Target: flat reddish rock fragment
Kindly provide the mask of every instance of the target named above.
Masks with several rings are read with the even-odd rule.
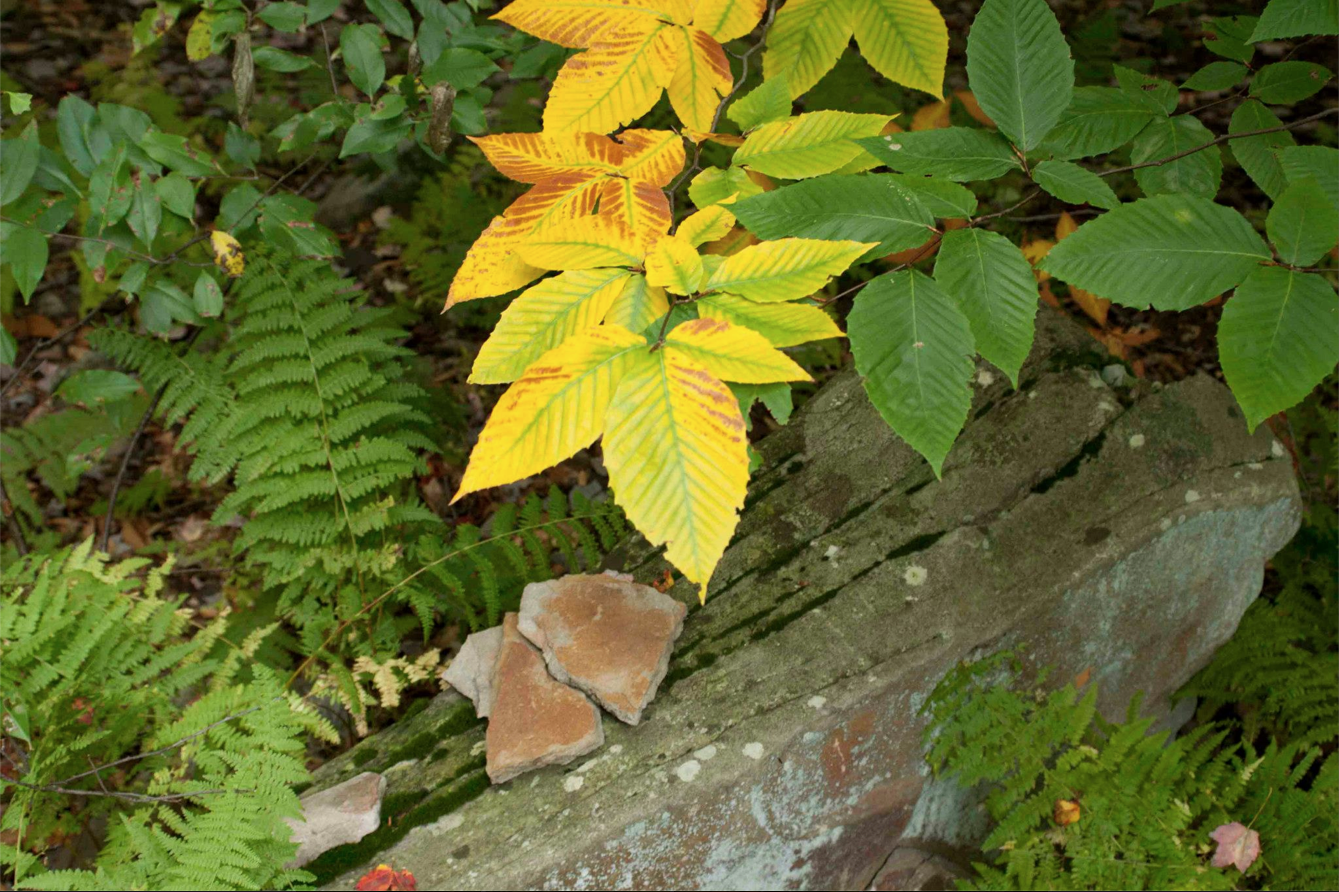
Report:
[[[636,725],[664,677],[675,640],[680,636],[686,605],[647,586],[605,575],[570,575],[553,581],[529,584],[523,594],[518,623],[519,631],[541,648],[550,672],[555,678],[590,694],[600,705],[625,723]]]
[[[334,847],[357,842],[380,827],[381,806],[386,784],[385,778],[379,773],[363,772],[331,788],[300,797],[304,820],[284,818],[292,829],[292,841],[300,845],[288,867],[301,867]]]
[[[559,682],[549,675],[542,656],[517,630],[517,614],[508,613],[502,625],[502,639],[493,682],[493,697],[486,736],[486,770],[493,783],[502,783],[530,770],[553,764],[564,764],[599,747],[604,739],[599,710],[582,693]]]
[[[474,702],[477,715],[482,718],[489,716],[494,696],[493,678],[502,642],[502,626],[496,626],[468,635],[460,651],[440,676],[453,688]]]

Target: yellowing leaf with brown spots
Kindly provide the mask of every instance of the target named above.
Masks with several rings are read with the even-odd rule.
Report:
[[[677,15],[684,18],[692,13],[688,0],[576,0],[514,0],[493,17],[544,40],[569,48],[586,48],[600,40],[609,30],[670,21]]]
[[[694,303],[701,318],[718,319],[756,331],[776,347],[788,347],[819,340],[841,337],[842,333],[830,317],[818,307],[792,302],[760,303],[728,294],[713,294],[699,299]]]
[[[811,377],[788,356],[780,351],[758,332],[720,319],[700,318],[678,325],[668,335],[667,342],[722,380],[736,383],[761,384],[788,381],[811,381]]]
[[[569,58],[556,77],[544,110],[544,131],[557,132],[574,130],[607,133],[627,124],[650,110],[668,85],[676,64],[674,41],[665,38],[670,26],[659,23],[645,24],[640,23],[606,31],[586,50]]]
[[[485,155],[506,176],[535,185],[492,222],[471,247],[451,286],[446,307],[469,300],[501,294],[521,288],[538,278],[544,270],[526,263],[518,253],[519,246],[539,228],[599,212],[622,219],[624,227],[633,231],[645,250],[670,226],[669,202],[661,189],[681,171],[686,161],[682,139],[672,131],[630,130],[620,134],[618,142],[604,135],[585,133],[498,134],[474,139]]]
[[[621,292],[610,307],[604,319],[606,324],[617,325],[634,332],[641,332],[669,312],[670,306],[663,288],[649,285],[643,275],[633,274],[625,283]]]
[[[668,93],[672,108],[687,128],[699,131],[711,131],[716,111],[723,97],[730,92],[733,82],[729,61],[721,45],[709,33],[693,27],[678,27],[669,32],[671,41],[677,41],[675,55],[678,61],[668,86]]]
[[[544,226],[537,230],[518,247],[522,260],[533,267],[550,270],[576,270],[609,267],[640,266],[646,253],[643,241],[616,218],[598,215],[589,215]]]
[[[230,234],[221,230],[215,230],[209,235],[216,265],[229,276],[235,278],[241,276],[245,269],[245,258],[238,240]]]
[[[724,207],[715,204],[696,212],[683,220],[676,231],[676,235],[695,247],[704,243],[714,241],[727,235],[736,222],[734,215]]]
[[[705,283],[703,290],[725,292],[759,302],[786,301],[806,297],[824,287],[831,278],[843,272],[875,244],[843,240],[824,240],[801,238],[786,238],[750,246],[726,258]]]
[[[606,412],[621,380],[636,363],[650,354],[646,339],[618,327],[604,325],[573,336],[532,363],[499,400],[480,435],[454,501],[471,492],[509,483],[545,470],[591,444],[604,430]]]
[[[767,0],[696,0],[693,9],[693,23],[722,44],[749,34],[759,22],[767,6]]]
[[[662,349],[638,356],[635,367],[626,374],[608,411],[603,451],[616,501],[652,545],[666,545],[666,558],[699,588],[704,601],[706,586],[736,527],[748,480],[747,436],[738,403],[730,389],[677,346],[667,343]]]

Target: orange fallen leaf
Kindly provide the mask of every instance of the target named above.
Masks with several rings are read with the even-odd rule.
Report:
[[[1092,672],[1092,668],[1088,667],[1078,674],[1073,681],[1076,688],[1081,688],[1087,685],[1091,677]]]
[[[1053,818],[1056,824],[1064,827],[1078,822],[1081,817],[1081,809],[1079,803],[1074,800],[1059,799],[1055,802],[1053,810]]]
[[[911,127],[912,131],[919,131],[946,128],[950,123],[950,103],[947,99],[921,107],[914,113]]]
[[[1212,860],[1212,866],[1220,868],[1233,865],[1241,872],[1245,872],[1261,855],[1260,833],[1237,822],[1227,824],[1221,825],[1211,832],[1210,836],[1218,845]]]
[[[673,577],[671,571],[667,569],[660,578],[653,583],[653,587],[659,592],[664,593],[674,586]]]
[[[416,890],[416,880],[409,870],[397,871],[388,864],[380,864],[360,878],[355,888],[360,892],[383,892],[383,890]]]
[[[1095,295],[1088,291],[1071,286],[1070,295],[1082,310],[1095,322],[1100,326],[1105,327],[1110,307],[1110,301]],[[1057,223],[1055,231],[1056,242],[1059,242],[1078,229],[1078,224],[1068,212],[1063,212]]]
[[[967,90],[957,90],[954,95],[973,119],[988,127],[995,128],[996,124],[980,107],[973,93]]]

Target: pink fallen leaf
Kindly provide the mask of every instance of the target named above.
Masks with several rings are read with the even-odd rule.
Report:
[[[1210,836],[1218,845],[1211,862],[1214,867],[1222,868],[1230,864],[1236,866],[1239,871],[1244,872],[1254,863],[1261,853],[1260,837],[1257,831],[1250,829],[1237,821],[1219,826],[1213,830]]]

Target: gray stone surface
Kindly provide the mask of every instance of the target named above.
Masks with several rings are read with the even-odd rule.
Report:
[[[919,705],[943,674],[962,659],[1020,644],[1033,665],[1054,665],[1057,684],[1089,670],[1108,716],[1119,717],[1134,692],[1145,691],[1147,710],[1166,717],[1171,693],[1212,655],[1260,589],[1264,561],[1293,535],[1300,515],[1292,468],[1267,429],[1250,436],[1226,388],[1205,377],[1158,389],[1141,383],[1113,390],[1102,377],[1109,360],[1042,309],[1038,344],[1017,392],[985,365],[976,383],[972,417],[937,482],[924,462],[887,431],[849,372],[828,383],[788,426],[759,445],[766,464],[754,481],[738,535],[723,559],[704,609],[684,583],[669,592],[691,607],[668,674],[641,726],[610,726],[605,748],[565,769],[547,768],[490,791],[482,771],[482,733],[469,705],[452,695],[321,769],[318,784],[415,756],[415,771],[393,775],[403,800],[396,839],[351,858],[329,888],[351,888],[364,868],[383,860],[413,871],[421,889],[618,888],[867,888],[898,847],[934,852],[945,843],[969,843],[980,831],[980,812],[953,787],[929,781],[921,753]],[[642,543],[632,543],[609,562],[644,583],[657,578],[665,564]]]
[[[502,625],[469,634],[458,653],[441,675],[442,680],[466,697],[474,702],[476,713],[481,718],[490,715],[494,696],[493,678],[502,642]]]
[[[332,787],[302,796],[303,821],[285,818],[292,829],[292,839],[300,845],[289,867],[301,867],[332,848],[359,841],[379,827],[382,801],[387,782],[379,773],[365,772]]]

